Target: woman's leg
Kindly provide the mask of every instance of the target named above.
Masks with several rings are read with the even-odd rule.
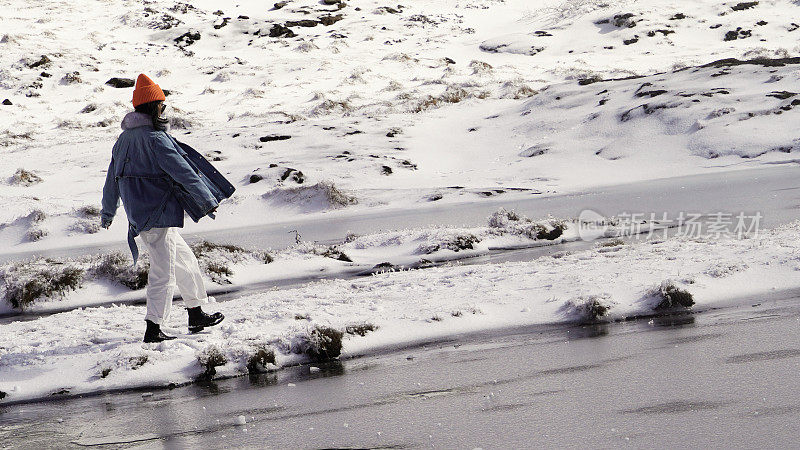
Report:
[[[198,261],[193,252],[180,235],[177,230],[173,228],[171,232],[175,246],[175,273],[177,285],[180,290],[186,308],[193,308],[199,306],[207,301],[207,294]]]
[[[148,282],[146,290],[147,312],[145,319],[160,325],[168,319],[170,311],[176,282],[175,269],[175,260],[176,248],[174,235],[169,232],[170,228],[155,228],[141,232],[140,235],[149,253],[150,265],[148,276]]]
[[[200,304],[206,302],[208,298],[199,264],[192,250],[178,233],[177,229],[173,229],[172,234],[176,249],[176,279],[186,306],[189,320],[188,327],[191,333],[199,332],[208,327],[214,326],[222,322],[224,315],[218,311],[209,315],[202,311]]]

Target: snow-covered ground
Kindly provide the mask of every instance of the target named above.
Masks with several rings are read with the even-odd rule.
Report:
[[[166,326],[180,338],[160,344],[141,344],[143,306],[113,306],[105,308],[82,308],[30,321],[0,325],[0,389],[10,401],[141,386],[161,386],[190,382],[205,374],[208,360],[214,361],[216,376],[230,376],[314,360],[314,349],[327,350],[325,335],[314,330],[330,328],[344,332],[343,355],[350,356],[458,333],[512,326],[570,321],[611,320],[653,313],[666,296],[671,296],[674,305],[689,292],[698,308],[744,301],[746,296],[799,287],[800,223],[793,223],[748,239],[719,239],[680,238],[632,244],[612,243],[581,252],[542,258],[532,262],[440,267],[379,274],[366,279],[321,281],[293,289],[269,291],[206,307],[226,314],[224,324],[197,335],[185,335],[186,313],[176,311]],[[271,354],[263,368],[251,365],[254,356]]]
[[[438,0],[391,5],[372,0],[333,1],[297,0],[271,4],[250,0],[227,4],[206,0],[186,3],[169,0],[82,2],[0,0],[0,205],[0,253],[123,241],[127,224],[121,209],[110,231],[99,233],[98,205],[111,150],[133,91],[124,81],[144,72],[167,90],[172,134],[206,154],[238,188],[233,198],[220,207],[217,219],[186,227],[195,232],[354,213],[376,208],[413,208],[491,198],[516,198],[593,189],[610,184],[797,162],[798,136],[793,132],[800,100],[799,2],[790,0],[732,1]],[[748,239],[677,238],[633,245],[611,242],[583,252],[516,263],[440,267],[380,274],[368,279],[323,281],[292,289],[259,293],[214,306],[228,316],[221,327],[158,345],[141,345],[142,306],[84,307],[141,295],[119,285],[120,276],[136,285],[137,273],[123,273],[118,259],[41,260],[2,267],[4,280],[50,280],[50,273],[61,274],[56,286],[82,286],[50,301],[34,301],[30,309],[44,311],[56,305],[83,307],[30,321],[0,325],[0,397],[12,401],[121,388],[190,382],[203,375],[227,376],[314,360],[343,332],[345,356],[450,334],[517,325],[649,315],[662,300],[693,297],[697,305],[725,304],[746,295],[797,287],[799,224],[793,223]],[[554,241],[533,236],[556,226],[542,210],[543,231],[522,220],[469,229],[425,228],[351,237],[334,248],[309,242],[271,252],[271,263],[263,252],[209,249],[218,259],[201,259],[212,282],[242,284],[323,270],[336,274],[385,263],[415,267],[508,246],[539,245],[578,238],[569,225]],[[180,334],[187,317],[178,311],[168,325]]]
[[[0,43],[0,95],[12,105],[0,105],[0,202],[0,252],[106,242],[122,238],[126,220],[119,216],[109,233],[98,233],[92,206],[97,205],[110,153],[122,117],[130,108],[131,88],[114,88],[105,81],[146,72],[168,91],[174,135],[208,154],[239,188],[234,198],[220,209],[218,221],[205,221],[191,229],[202,230],[289,220],[300,215],[381,207],[415,208],[425,204],[581,190],[601,185],[790,161],[797,142],[791,131],[796,110],[797,59],[778,67],[748,66],[693,68],[720,59],[788,58],[797,55],[797,1],[736,2],[548,0],[534,4],[523,0],[442,0],[389,5],[370,0],[328,4],[314,0],[295,0],[277,9],[256,0],[235,3],[113,0],[98,4],[5,1]],[[344,193],[333,196],[327,179]],[[595,83],[600,79],[648,77]]]
[[[360,236],[349,234],[342,243],[328,245],[305,241],[276,252],[203,242],[192,245],[204,272],[206,285],[212,290],[311,278],[322,273],[328,278],[357,274],[364,274],[424,267],[485,254],[491,250],[539,247],[601,237],[610,238],[661,232],[671,225],[648,221],[644,224],[623,223],[618,219],[589,218],[565,220],[557,219],[534,221],[511,211],[500,209],[489,217],[488,226],[471,228],[431,227],[384,232]],[[143,299],[148,265],[146,258],[134,269],[128,256],[117,252],[72,258],[39,258],[0,265],[0,314],[25,312],[44,313],[89,306],[129,302]]]

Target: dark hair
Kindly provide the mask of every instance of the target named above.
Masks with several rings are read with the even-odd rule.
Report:
[[[144,103],[135,107],[135,111],[147,115],[151,118],[154,128],[162,131],[166,130],[167,119],[161,115],[161,110],[159,106],[163,101],[153,101],[151,102]]]

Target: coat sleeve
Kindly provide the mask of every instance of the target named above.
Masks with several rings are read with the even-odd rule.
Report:
[[[105,184],[103,190],[102,202],[101,219],[102,223],[111,223],[119,206],[120,198],[117,181],[115,178],[114,161],[113,156],[107,172]]]
[[[157,133],[160,135],[155,139],[154,144],[155,158],[159,167],[163,170],[193,198],[202,209],[209,212],[213,209],[218,206],[218,202],[212,193],[199,176],[180,153],[173,143],[162,133]]]

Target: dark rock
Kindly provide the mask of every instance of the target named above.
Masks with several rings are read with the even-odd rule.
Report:
[[[723,40],[726,41],[730,41],[738,39],[739,32],[734,30],[732,31],[728,31],[725,36]]]
[[[43,54],[39,60],[27,66],[30,68],[35,68],[37,67],[49,65],[51,62],[50,58]]]
[[[578,80],[578,84],[581,86],[589,85],[595,83],[599,82],[604,81],[602,77],[598,76],[592,76],[592,77],[580,79]]]
[[[612,24],[616,27],[621,28],[632,28],[636,26],[637,22],[633,20],[634,14],[630,13],[623,14],[617,15],[610,19],[602,19],[594,23],[598,25],[603,24]]]
[[[376,9],[376,13],[386,13],[397,14],[401,13],[401,11],[392,7],[384,6]]]
[[[255,183],[260,181],[263,180],[264,177],[262,175],[258,174],[254,174],[249,177],[249,183]]]
[[[550,37],[554,36],[550,33],[545,31],[535,31],[535,35],[538,37]]]
[[[341,0],[322,0],[322,3],[329,6],[336,5],[341,2],[339,1]]]
[[[245,15],[241,15],[236,19],[243,20],[249,20],[250,18],[250,17]]]
[[[352,130],[354,131],[346,132],[345,135],[354,135],[363,133],[362,131],[358,130]]]
[[[400,270],[401,268],[389,262],[381,262],[383,263],[376,264],[372,269],[372,271],[376,273],[380,273]]]
[[[270,163],[268,167],[270,168],[274,168],[278,167],[278,165],[274,163]]]
[[[675,30],[659,29],[657,30],[647,32],[649,37],[653,37],[658,33],[660,33],[665,36],[675,33]]]
[[[381,167],[381,174],[384,175],[391,175],[393,172],[394,171],[390,168],[392,167],[386,166],[385,165]]]
[[[169,97],[171,95],[171,91],[167,89],[162,89],[163,94],[164,92],[165,97]]]
[[[111,86],[115,88],[129,88],[135,86],[135,82],[133,79],[125,78],[119,78],[115,77],[108,80],[105,84]]]
[[[283,2],[278,2],[273,5],[274,9],[276,10],[280,9],[284,7],[289,3],[287,2],[281,1]]]
[[[716,24],[709,27],[711,29],[716,29],[722,27],[722,24]]]
[[[218,10],[213,13],[213,14],[219,16],[225,15],[223,14],[225,13],[221,10]]]
[[[750,9],[758,5],[760,1],[754,1],[750,2],[741,2],[734,6],[732,6],[732,10],[736,11],[740,11]]]
[[[269,37],[285,37],[289,38],[296,37],[296,34],[289,28],[279,24],[274,24],[269,32]]]
[[[291,136],[285,135],[267,135],[269,136],[264,136],[259,138],[260,142],[267,142],[276,141],[287,140],[291,138]]]
[[[9,106],[14,104],[8,99],[4,99],[2,103],[4,105]]]
[[[761,26],[767,25],[769,23],[767,22],[762,20],[758,22],[757,21],[756,25]]]
[[[613,20],[613,24],[617,27],[621,28],[624,27],[631,28],[636,26],[636,22],[630,19],[635,15],[631,13],[627,13],[620,15],[615,15]]]
[[[289,21],[285,22],[285,26],[288,27],[298,26],[305,27],[313,27],[317,26],[320,22],[314,20],[306,19],[302,19],[304,20],[294,21]]]
[[[222,154],[222,152],[218,150],[215,150],[208,152],[205,154],[206,158],[207,158],[213,161],[221,161],[225,159],[226,159]]]
[[[788,32],[792,32],[800,28],[800,25],[799,25],[795,23],[791,23],[791,25],[787,30]]]
[[[52,77],[52,75],[46,72],[41,72],[39,77],[48,78]]]
[[[447,64],[456,64],[456,62],[452,59],[448,57],[445,57],[444,60]]]
[[[800,57],[791,57],[789,58],[777,58],[773,59],[769,58],[758,58],[750,60],[741,60],[734,58],[728,58],[719,60],[706,64],[700,67],[728,67],[744,65],[759,65],[765,67],[782,67],[788,65],[793,65],[800,64]]]
[[[624,112],[620,116],[620,121],[625,122],[629,121],[632,117],[632,115],[637,109],[641,109],[645,115],[650,115],[654,113],[659,110],[665,109],[674,108],[678,106],[677,104],[660,104],[652,105],[648,104],[645,104],[632,108]]]
[[[676,14],[672,16],[669,20],[682,20],[686,18],[686,15],[682,13],[676,13]]]
[[[283,181],[290,179],[298,184],[302,184],[305,180],[304,174],[300,171],[291,168],[287,168],[281,176],[280,180]]]
[[[544,240],[554,240],[559,237],[563,234],[564,228],[559,226],[555,226],[552,230],[546,231],[543,230],[537,233],[537,239]]]
[[[213,26],[214,29],[220,29],[226,26],[230,20],[229,16],[224,18],[222,18],[222,22],[214,25]]]
[[[768,97],[773,97],[782,100],[784,100],[798,95],[798,93],[791,92],[787,91],[775,91],[771,93],[766,95]]]
[[[639,40],[638,36],[627,40],[623,40],[624,45],[630,45],[638,42]]]
[[[634,95],[637,97],[648,97],[652,98],[663,94],[668,92],[665,90],[653,90],[649,91],[644,91],[638,92]]]
[[[182,46],[180,45],[188,46],[201,39],[201,34],[195,30],[195,32],[189,31],[174,39],[177,45]]]
[[[326,26],[329,26],[343,19],[345,17],[341,14],[336,14],[338,15],[332,16],[333,15],[321,16],[319,19],[320,23],[321,23]]]
[[[232,138],[235,138],[240,136],[240,133],[234,133],[232,136]]]
[[[728,31],[724,37],[724,41],[730,41],[738,39],[743,39],[748,38],[752,36],[752,30],[743,30],[740,26],[736,30]]]

